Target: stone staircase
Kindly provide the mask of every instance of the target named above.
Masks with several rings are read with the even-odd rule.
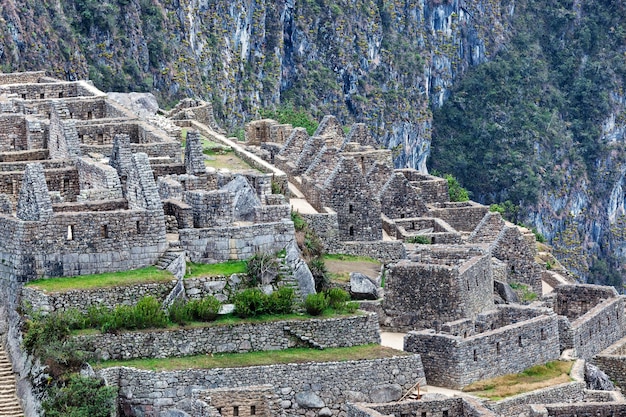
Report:
[[[306,336],[300,334],[289,326],[284,326],[283,330],[289,334],[289,335],[293,336],[306,344],[310,347],[315,349],[322,350],[326,347],[318,343],[314,340]]]
[[[156,267],[162,270],[166,269],[174,260],[178,258],[183,251],[181,247],[175,246],[170,246],[162,256],[157,260]]]
[[[16,395],[16,390],[15,386],[16,382],[15,376],[12,370],[12,365],[8,358],[4,349],[0,349],[0,417],[23,417],[24,415],[23,411]]]

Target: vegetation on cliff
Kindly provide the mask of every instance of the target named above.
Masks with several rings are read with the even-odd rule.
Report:
[[[521,207],[520,220],[534,224],[560,248],[561,259],[576,258],[569,266],[592,281],[608,283],[606,270],[618,267],[620,262],[610,255],[623,241],[612,229],[606,213],[612,188],[624,167],[623,137],[612,138],[611,123],[615,123],[617,132],[624,121],[622,88],[626,79],[625,43],[626,39],[626,6],[609,0],[575,2],[570,0],[516,2],[511,42],[489,62],[471,69],[455,87],[450,99],[434,113],[431,166],[441,171],[453,173],[472,193],[474,199],[486,204],[507,202]],[[587,248],[582,259],[567,252],[581,245]],[[622,284],[613,278],[611,284]]]

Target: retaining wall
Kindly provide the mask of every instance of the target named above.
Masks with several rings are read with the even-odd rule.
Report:
[[[424,376],[419,354],[406,356],[368,360],[318,363],[314,362],[235,368],[198,369],[167,372],[155,372],[123,367],[109,368],[100,371],[109,384],[117,386],[123,415],[140,415],[158,417],[164,415],[163,411],[174,408],[189,412],[192,390],[252,386],[269,384],[274,387],[274,392],[281,398],[281,405],[287,417],[306,415],[317,416],[323,407],[330,409],[333,415],[338,415],[345,402],[357,400],[369,402],[372,395],[376,396],[381,390],[394,389],[404,393]],[[312,408],[303,406],[305,397],[316,401],[320,407]]]

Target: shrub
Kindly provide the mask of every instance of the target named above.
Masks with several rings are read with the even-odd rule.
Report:
[[[295,296],[295,290],[291,287],[284,286],[279,289],[271,294],[267,299],[267,312],[271,314],[288,314],[293,311],[293,307]]]
[[[114,412],[116,395],[114,387],[105,386],[104,381],[100,379],[90,378],[86,378],[76,375],[72,375],[65,386],[60,388],[56,387],[49,391],[48,399],[42,404],[46,416],[51,417],[109,417]]]
[[[221,302],[213,296],[208,296],[200,300],[195,300],[188,303],[189,308],[188,309],[191,313],[194,319],[201,321],[212,321],[216,319],[218,315],[221,306]]]
[[[185,325],[189,322],[193,320],[193,315],[189,308],[189,304],[184,300],[180,299],[176,299],[169,308],[168,311],[169,318],[171,322],[181,325]]]
[[[352,302],[347,302],[345,305],[345,310],[349,313],[353,313],[357,311],[359,307],[360,306],[358,302],[354,301],[350,301]]]
[[[257,316],[265,313],[266,309],[266,300],[267,296],[261,290],[253,288],[255,289],[246,289],[236,294],[234,298],[235,313],[239,316],[244,318]]]
[[[315,288],[317,292],[323,291],[329,284],[330,280],[328,276],[328,271],[325,264],[323,257],[315,257],[308,262],[309,269],[313,276],[315,284]]]
[[[136,328],[142,329],[154,327],[166,327],[168,323],[167,317],[161,306],[161,304],[155,297],[149,296],[141,299],[131,312],[135,315]]]
[[[469,200],[469,191],[461,186],[459,182],[455,177],[450,174],[445,174],[444,178],[447,180],[448,184],[449,195],[450,201],[455,202],[461,202]]]
[[[249,279],[249,286],[255,286],[261,284],[267,285],[282,278],[281,269],[281,262],[279,258],[279,254],[261,253],[257,253],[247,261],[247,272]]]
[[[340,288],[332,288],[328,290],[327,289],[326,294],[328,299],[329,305],[331,308],[340,310],[344,308],[346,303],[350,300],[350,296],[348,292]]]
[[[304,305],[306,310],[308,314],[315,316],[322,314],[325,309],[329,307],[329,302],[326,294],[322,293],[317,293],[315,294],[310,294],[306,297]]]
[[[307,227],[307,223],[306,222],[302,217],[299,212],[295,211],[291,211],[291,219],[293,222],[295,231],[302,231]]]
[[[406,243],[426,244],[431,244],[431,240],[429,237],[421,235],[414,235],[416,236],[411,236],[406,239]]]
[[[23,341],[25,349],[30,353],[41,357],[46,347],[58,342],[65,340],[70,334],[70,329],[68,323],[61,314],[55,312],[48,315],[35,317],[31,320],[26,322],[26,329]]]

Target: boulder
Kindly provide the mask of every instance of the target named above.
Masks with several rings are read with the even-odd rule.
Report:
[[[602,390],[611,391],[615,390],[615,386],[607,375],[597,367],[587,362],[585,364],[585,381],[587,385],[587,389],[594,390]]]
[[[325,407],[324,401],[316,394],[312,391],[305,391],[295,394],[295,400],[300,407],[305,408],[321,408]]]
[[[350,290],[351,294],[354,299],[369,300],[374,300],[378,298],[378,288],[372,279],[365,275],[357,272],[350,272]]]
[[[398,384],[384,384],[373,388],[370,394],[370,398],[371,402],[376,403],[385,403],[399,400],[402,396],[402,387]]]
[[[159,106],[155,96],[151,93],[138,93],[136,92],[128,93],[107,92],[107,97],[121,104],[125,107],[130,109],[136,113],[141,117],[147,118],[145,117],[153,116],[157,113]]]
[[[494,280],[494,288],[498,295],[503,299],[505,303],[519,303],[519,299],[517,295],[514,290],[510,287],[508,283]]]
[[[245,177],[240,175],[238,175],[231,181],[220,189],[228,191],[233,195],[234,217],[236,221],[254,221],[256,218],[256,209],[262,205],[254,189]]]
[[[173,409],[169,410],[161,411],[160,414],[161,417],[192,417],[187,413],[181,410]]]

